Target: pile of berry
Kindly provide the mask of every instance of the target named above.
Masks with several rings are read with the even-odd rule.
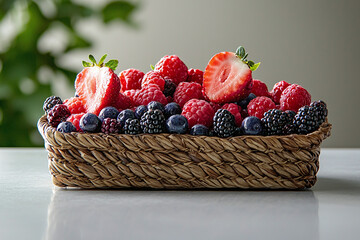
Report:
[[[43,107],[50,125],[65,133],[74,132],[102,132],[106,134],[146,134],[169,133],[228,137],[242,135],[273,135],[306,134],[313,132],[327,119],[327,105],[322,101],[311,102],[311,97],[307,90],[296,84],[290,84],[284,81],[276,83],[270,93],[265,83],[252,77],[252,72],[256,70],[260,63],[255,63],[247,59],[248,55],[243,47],[239,47],[235,53],[229,52],[221,52],[212,57],[204,72],[198,69],[189,69],[177,55],[165,56],[146,74],[136,69],[129,69],[122,71],[118,76],[114,71],[118,63],[115,59],[104,64],[106,55],[97,63],[93,55],[89,56],[91,63],[83,62],[84,68],[77,76],[75,82],[76,96],[64,101],[54,95],[46,99]]]

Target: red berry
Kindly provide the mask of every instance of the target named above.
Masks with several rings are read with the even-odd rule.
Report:
[[[121,91],[124,92],[127,90],[136,89],[141,89],[141,81],[145,74],[139,70],[135,69],[129,69],[122,71],[119,75],[119,77],[121,85]]]
[[[174,97],[168,96],[166,98],[168,103],[170,103],[174,101],[173,98]]]
[[[221,105],[216,103],[210,102],[210,104],[213,108],[215,112],[222,107],[221,106]]]
[[[285,81],[281,81],[277,83],[276,83],[270,93],[271,96],[273,100],[276,104],[279,104],[280,102],[280,98],[282,93],[290,84]]]
[[[73,114],[68,117],[66,121],[72,122],[73,124],[76,128],[78,132],[82,132],[81,128],[80,127],[80,120],[83,115],[85,115],[85,113],[79,113],[77,114]]]
[[[251,93],[254,93],[257,97],[264,96],[269,97],[270,95],[268,91],[267,85],[263,82],[259,80],[254,79],[253,82],[253,86],[251,90]]]
[[[119,110],[120,111],[126,109],[128,109],[131,105],[131,101],[129,97],[120,92],[119,93],[118,100],[115,102],[113,106]]]
[[[84,106],[84,101],[79,97],[71,97],[73,98],[67,99],[64,102],[64,103],[68,108],[71,114],[84,113],[86,112],[86,110]]]
[[[297,112],[299,108],[306,105],[310,105],[311,101],[311,96],[306,89],[305,89],[299,85],[295,84],[293,84],[289,86],[282,92],[280,100],[280,108],[282,111],[291,110],[295,112]]]
[[[172,79],[174,83],[178,85],[181,82],[183,82],[187,80],[188,76],[188,69],[186,65],[182,62],[178,56],[174,55],[168,56],[167,55],[160,59],[160,60],[155,66],[154,71],[160,73],[160,74],[163,78],[167,78]]]
[[[191,99],[203,99],[202,90],[202,88],[200,84],[193,82],[181,82],[177,87],[174,94],[174,101],[180,105],[180,107],[183,107],[185,103]]]
[[[203,100],[194,99],[190,99],[184,106],[181,114],[187,118],[189,126],[189,128],[197,124],[202,124],[208,127],[212,126],[213,117],[215,113],[215,112],[212,107],[209,103]]]
[[[134,99],[134,106],[145,105],[146,105],[152,101],[157,101],[164,105],[168,104],[167,103],[167,100],[165,96],[158,85],[154,84],[151,84],[147,85],[135,94]]]
[[[135,95],[141,90],[137,90],[131,89],[133,90],[128,90],[123,93],[126,96],[130,99],[130,103],[132,103],[129,105],[134,106],[135,104]]]
[[[112,106],[118,99],[118,95],[120,90],[120,82],[118,77],[113,71],[113,70],[107,67],[102,67],[95,66],[91,67],[87,67],[81,72],[77,76],[75,82],[75,86],[77,94],[84,100],[86,111],[93,114],[98,115],[103,108],[108,106]]]
[[[260,97],[256,97],[255,99],[251,100],[247,108],[249,117],[250,116],[254,116],[260,119],[263,117],[264,113],[271,109],[275,109],[276,107],[275,103],[269,98],[267,97],[262,96]]]
[[[204,94],[211,102],[220,103],[235,102],[249,95],[253,82],[252,76],[252,72],[249,67],[232,52],[221,52],[212,57],[207,66],[204,73],[204,78],[203,82]]]
[[[241,108],[241,107],[236,104],[232,103],[230,103],[222,106],[222,109],[225,109],[229,111],[235,118],[235,122],[238,127],[240,127],[242,123]]]
[[[141,83],[142,88],[147,85],[151,84],[155,84],[159,86],[162,92],[164,89],[165,82],[164,78],[157,72],[151,71],[147,73],[146,73],[142,80],[142,85]]]
[[[57,104],[48,112],[47,117],[48,121],[51,126],[56,127],[62,122],[66,120],[70,115],[70,112],[68,108],[65,104]]]
[[[187,82],[196,82],[200,84],[201,86],[203,82],[203,73],[204,75],[203,71],[202,71],[198,69],[188,69],[188,75]]]

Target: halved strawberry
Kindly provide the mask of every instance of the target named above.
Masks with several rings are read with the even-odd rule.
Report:
[[[82,62],[85,67],[77,76],[75,83],[76,93],[84,100],[86,111],[98,115],[101,110],[105,107],[114,105],[118,99],[120,88],[120,82],[118,76],[114,73],[113,69],[117,67],[117,60],[111,60],[107,63],[103,64],[106,55],[102,57],[99,63],[95,63],[97,62],[91,54],[89,57],[93,64]]]
[[[239,47],[236,53],[228,52],[221,52],[212,57],[205,70],[203,80],[203,92],[210,101],[216,103],[221,103],[234,102],[246,97],[250,92],[253,84],[252,71],[256,70],[260,63],[255,64],[255,63],[246,59],[247,55],[243,47]]]

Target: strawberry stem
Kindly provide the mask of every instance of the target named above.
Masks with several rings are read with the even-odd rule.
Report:
[[[249,60],[247,60],[248,54],[245,50],[244,47],[240,46],[239,46],[236,51],[235,54],[239,59],[249,66],[250,70],[253,71],[254,71],[259,67],[260,63],[254,63],[253,61]]]
[[[107,54],[103,55],[98,64],[94,56],[90,54],[89,57],[89,58],[92,63],[86,62],[87,61],[82,61],[83,66],[86,67],[92,67],[96,66],[101,67],[108,67],[114,71],[118,65],[118,60],[110,60],[106,63],[104,65],[104,61],[107,56]]]

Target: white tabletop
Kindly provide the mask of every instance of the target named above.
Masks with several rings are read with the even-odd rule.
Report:
[[[61,189],[53,186],[47,166],[46,150],[42,149],[0,149],[0,240],[35,239],[84,239],[88,240],[95,239],[197,239],[278,239],[292,240],[297,239],[360,239],[360,149],[322,149],[317,183],[311,190],[297,191],[165,191],[115,190],[87,190]]]

